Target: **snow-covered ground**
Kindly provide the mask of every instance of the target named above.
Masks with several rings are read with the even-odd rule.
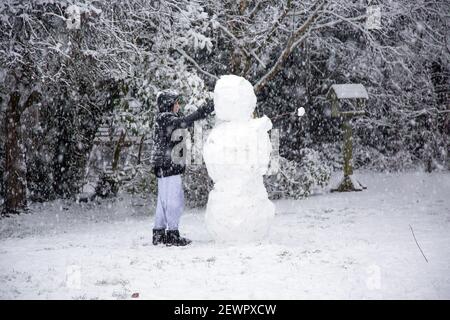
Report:
[[[77,204],[59,201],[47,204],[33,204],[30,214],[0,220],[0,298],[71,299],[131,299],[132,293],[139,293],[139,299],[290,299],[331,298],[356,299],[363,298],[450,299],[450,173],[406,173],[398,174],[362,173],[358,176],[368,187],[366,191],[351,193],[321,193],[300,201],[284,200],[276,202],[276,216],[268,238],[262,243],[233,245],[217,244],[212,241],[205,228],[203,210],[189,210],[182,218],[182,232],[195,241],[191,246],[182,248],[151,246],[152,210],[138,199],[125,198],[98,204]],[[414,239],[411,227],[428,261],[424,258]]]

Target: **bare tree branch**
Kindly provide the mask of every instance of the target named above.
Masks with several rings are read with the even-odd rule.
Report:
[[[241,44],[240,40],[225,27],[216,21],[218,27],[228,35],[238,46],[241,50],[247,57],[251,56],[264,68],[266,68],[266,66],[264,62],[258,57],[254,51],[255,50],[249,51]]]
[[[410,224],[409,226],[417,246],[422,254],[422,255],[427,263],[428,263],[428,260],[425,255],[416,238],[412,227]]]
[[[33,91],[29,96],[20,109],[22,113],[24,111],[33,105],[35,103],[40,100],[41,96],[41,94],[37,91]]]
[[[207,76],[215,79],[216,81],[218,78],[218,77],[202,69],[198,63],[183,50],[179,48],[176,48],[177,51],[195,67],[196,67],[196,69],[202,73]]]
[[[267,34],[264,40],[261,41],[261,45],[257,48],[256,47],[255,52],[259,53],[260,51],[263,47],[263,45],[269,41],[276,30],[277,30],[281,23],[287,15],[290,10],[291,4],[291,0],[287,0],[287,4],[282,13],[276,20],[271,29]]]
[[[259,10],[261,5],[265,3],[267,1],[261,0],[263,1],[258,1],[255,5],[255,6],[252,10],[248,15],[249,20],[250,19],[253,19],[256,14]]]
[[[273,66],[254,86],[255,93],[258,93],[268,82],[274,78],[284,64],[295,47],[305,39],[307,33],[310,29],[311,24],[315,21],[319,14],[320,10],[325,6],[326,0],[324,1],[318,1],[316,8],[313,12],[308,18],[289,38],[286,44],[285,48],[280,55],[278,59]]]
[[[325,23],[317,25],[316,26],[311,29],[313,30],[318,30],[323,28],[330,27],[334,26],[340,23],[346,22],[361,21],[367,18],[367,15],[363,15],[352,18],[346,18],[346,20],[341,19]]]

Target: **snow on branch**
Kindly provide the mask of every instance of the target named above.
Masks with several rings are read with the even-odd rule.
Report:
[[[177,52],[178,52],[186,59],[192,64],[197,68],[196,69],[202,73],[207,76],[215,79],[216,81],[218,78],[218,77],[202,69],[198,63],[183,50],[179,48],[176,48]]]
[[[350,18],[341,19],[332,21],[330,22],[317,25],[313,28],[313,30],[317,30],[328,27],[331,27],[344,22],[349,22],[362,21],[366,19],[367,17],[368,16],[364,14],[356,17]]]
[[[295,47],[299,45],[303,41],[310,30],[310,27],[317,18],[321,9],[324,7],[327,1],[325,0],[323,1],[318,1],[315,9],[312,13],[307,19],[289,38],[284,49],[273,66],[254,86],[255,93],[258,93],[270,80],[274,78],[284,64]]]
[[[251,12],[248,14],[248,18],[251,19],[253,19],[258,11],[260,10],[261,5],[265,3],[267,1],[261,0],[263,1],[258,1],[255,5]]]
[[[241,50],[247,57],[251,56],[260,64],[265,68],[266,66],[264,62],[257,56],[253,50],[249,52],[246,48],[242,45],[240,40],[225,27],[217,21],[214,21],[214,24],[227,34],[238,46]]]
[[[271,29],[267,34],[264,40],[260,42],[262,43],[261,44],[256,50],[256,52],[258,52],[263,48],[263,44],[267,43],[275,32],[279,27],[281,23],[285,18],[288,14],[290,10],[291,6],[291,0],[287,0],[287,4],[283,11],[276,20]]]
[[[37,102],[41,99],[41,93],[38,91],[34,90],[23,104],[21,108],[21,112],[25,111],[27,109]]]

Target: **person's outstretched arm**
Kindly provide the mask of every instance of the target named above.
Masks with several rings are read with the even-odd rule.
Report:
[[[208,115],[214,111],[214,104],[212,100],[208,100],[205,104],[200,107],[194,112],[186,116],[178,116],[171,114],[168,119],[168,126],[172,126],[173,129],[184,128],[182,129],[189,127],[193,125],[195,121],[206,118]]]

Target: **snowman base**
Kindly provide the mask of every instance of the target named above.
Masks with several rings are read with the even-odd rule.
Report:
[[[268,232],[275,213],[275,208],[272,202],[268,199],[266,191],[262,182],[262,177],[257,177],[254,182],[250,192],[242,192],[243,188],[235,188],[231,193],[229,188],[223,189],[220,185],[216,185],[214,189],[210,192],[206,209],[206,215],[205,219],[208,230],[216,241],[223,242],[245,242],[261,240],[266,236]]]
[[[210,192],[207,207],[205,218],[208,230],[216,241],[223,242],[244,242],[257,241],[263,239],[267,234],[269,230],[271,222],[274,216],[274,206],[272,202],[266,198],[250,195],[231,195],[218,191],[214,190]]]

